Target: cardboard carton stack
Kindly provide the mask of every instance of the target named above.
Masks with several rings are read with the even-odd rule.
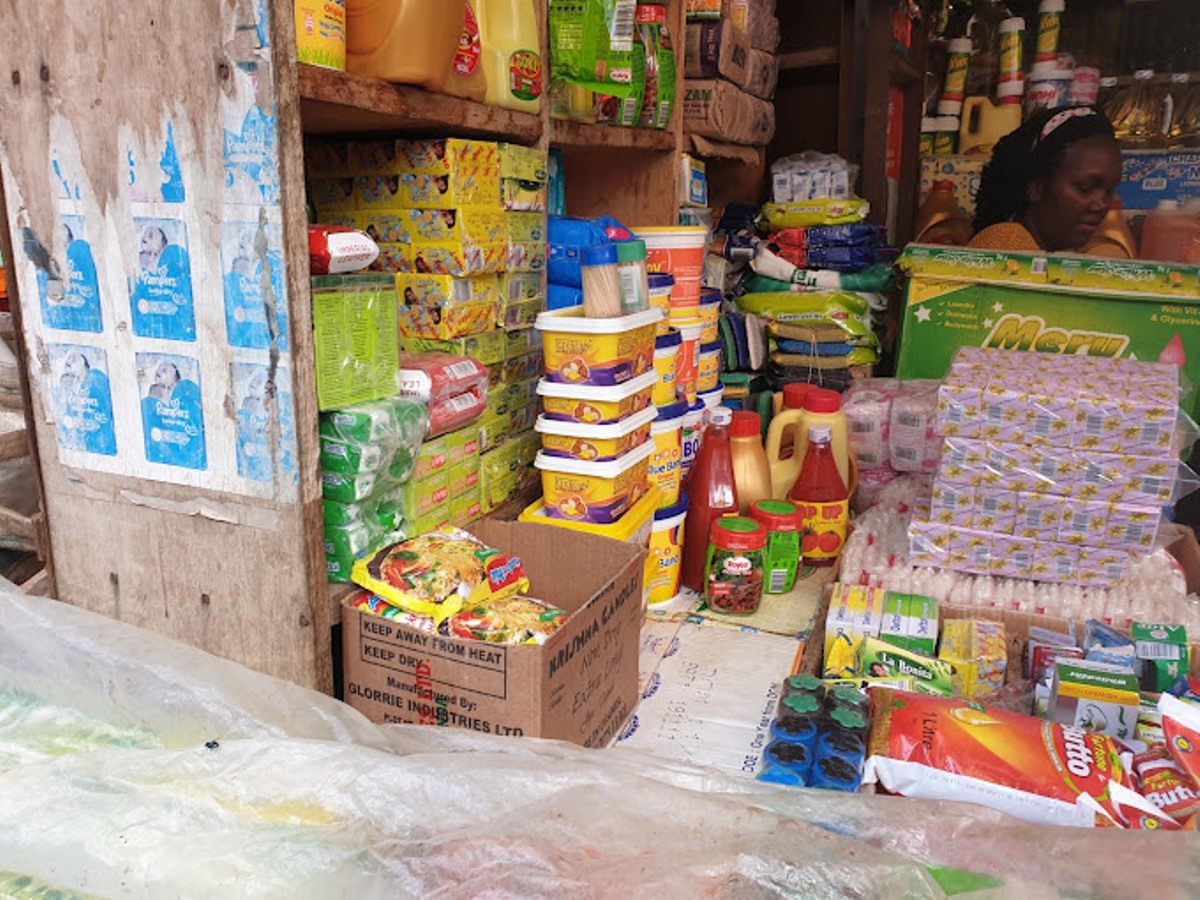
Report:
[[[910,557],[913,563],[994,576],[1092,586],[1118,584],[1125,576],[1131,554],[1152,550],[1164,507],[1171,500],[1179,464],[1176,431],[1179,371],[1172,365],[1115,358],[1070,356],[961,348],[939,393],[939,431],[945,438],[928,506],[918,511],[910,528]]]
[[[772,101],[778,77],[778,61],[774,55],[779,43],[779,22],[775,15],[775,0],[687,0],[687,26],[685,46],[685,76],[684,121],[687,132],[730,142],[760,146],[769,143],[775,131],[775,113]]]
[[[466,526],[503,503],[518,487],[520,471],[532,461],[536,440],[532,431],[538,412],[536,383],[542,367],[540,336],[531,325],[545,304],[547,153],[522,146],[467,139],[388,140],[312,143],[307,154],[309,193],[320,222],[357,228],[374,238],[382,250],[374,268],[395,278],[399,354],[441,352],[472,357],[489,369],[487,405],[478,421],[428,442],[418,456],[417,469],[405,492],[405,516],[410,536],[448,524]]]

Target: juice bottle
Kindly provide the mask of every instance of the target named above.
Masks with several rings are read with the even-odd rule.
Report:
[[[454,0],[346,0],[346,68],[351,74],[382,79],[389,82],[421,85],[431,90],[441,90],[453,61],[463,27],[465,4]]]
[[[684,527],[684,541],[681,583],[698,594],[705,588],[705,569],[711,524],[715,519],[729,515],[737,515],[739,509],[730,442],[731,411],[719,406],[713,413],[696,457],[684,483],[684,488],[689,498],[689,506]]]
[[[1146,218],[1143,225],[1140,257],[1144,259],[1181,262],[1194,239],[1200,236],[1200,220],[1190,208],[1181,208],[1176,201],[1164,200]]]
[[[732,413],[731,439],[731,454],[740,515],[749,515],[751,504],[771,497],[771,470],[761,440],[761,421],[758,412],[739,410]]]
[[[795,452],[794,444],[799,443],[798,439],[804,429],[803,401],[805,396],[812,386],[804,383],[785,384],[782,393],[782,405],[770,422],[766,442],[765,450],[771,475],[771,498],[784,500],[799,474],[804,456]]]
[[[537,115],[540,111],[543,86],[543,69],[539,48],[538,21],[533,0],[476,0],[475,9],[478,19],[487,85],[486,103]]]
[[[803,536],[801,542],[802,561],[804,565],[821,567],[834,565],[844,545],[849,524],[848,490],[838,471],[831,443],[832,433],[828,425],[811,425],[808,431],[808,445],[800,475],[790,494],[791,500],[799,506],[803,517]]]

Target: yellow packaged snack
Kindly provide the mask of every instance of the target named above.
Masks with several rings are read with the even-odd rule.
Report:
[[[390,545],[355,562],[352,572],[353,581],[389,603],[412,613],[429,616],[438,624],[459,612],[465,603],[476,604],[487,600],[510,597],[528,590],[529,583],[519,559],[487,546],[465,531],[449,528]]]

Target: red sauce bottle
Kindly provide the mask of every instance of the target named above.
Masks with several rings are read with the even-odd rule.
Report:
[[[684,489],[690,502],[684,525],[684,540],[681,581],[682,585],[698,593],[703,592],[705,587],[705,567],[712,521],[720,517],[738,514],[738,501],[734,477],[730,439],[731,410],[717,406],[704,433],[696,458],[684,481]]]
[[[800,508],[804,523],[801,550],[803,564],[809,566],[831,566],[837,561],[846,539],[849,521],[848,490],[839,472],[832,450],[830,426],[812,425],[809,429],[808,447],[800,474],[789,496]]]

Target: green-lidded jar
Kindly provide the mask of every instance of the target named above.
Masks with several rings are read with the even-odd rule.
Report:
[[[712,522],[705,572],[705,598],[709,606],[719,612],[738,614],[751,614],[757,611],[763,592],[765,551],[768,533],[757,521],[742,517],[724,517]]]
[[[810,674],[799,674],[790,676],[784,680],[781,697],[785,699],[792,694],[806,694],[821,699],[824,691],[824,682],[819,678]]]
[[[865,717],[869,715],[870,701],[866,694],[856,687],[849,684],[836,684],[829,687],[826,697],[827,708],[831,711],[838,709],[846,709],[858,712]]]
[[[865,740],[868,724],[867,718],[862,712],[842,707],[833,709],[829,714],[829,720],[835,728],[855,735]]]
[[[760,500],[751,505],[750,517],[759,523],[768,531],[765,564],[765,591],[770,594],[786,593],[793,588],[801,559],[801,539],[803,531],[803,516],[798,506],[790,502],[775,500]]]
[[[821,710],[821,701],[813,695],[801,693],[792,693],[784,698],[780,706],[780,715],[817,716]]]

